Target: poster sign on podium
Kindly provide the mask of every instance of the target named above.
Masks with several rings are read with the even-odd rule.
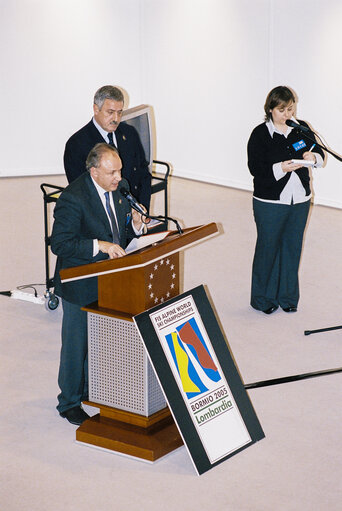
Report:
[[[263,431],[242,382],[203,286],[199,286],[164,303],[135,316],[134,321],[144,344],[175,421],[198,474],[203,473],[264,437]]]

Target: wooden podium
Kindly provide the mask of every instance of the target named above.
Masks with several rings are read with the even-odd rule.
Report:
[[[84,308],[88,313],[88,354],[89,376],[89,400],[85,404],[99,408],[101,412],[85,421],[76,431],[76,441],[150,461],[154,461],[182,445],[182,441],[137,331],[133,321],[133,316],[180,294],[180,271],[179,252],[205,239],[217,235],[218,229],[216,223],[185,229],[182,235],[173,230],[162,240],[121,258],[60,270],[62,282],[98,276],[98,301]]]

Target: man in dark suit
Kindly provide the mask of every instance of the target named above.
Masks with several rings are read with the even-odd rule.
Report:
[[[64,165],[67,178],[70,183],[86,170],[85,163],[88,153],[97,143],[105,142],[117,147],[122,163],[122,175],[129,182],[131,193],[149,210],[151,194],[151,175],[149,171],[144,152],[138,133],[133,127],[124,123],[120,124],[124,103],[124,98],[121,90],[109,85],[101,87],[95,94],[93,107],[94,115],[90,122],[70,137],[65,146],[64,159]]]
[[[56,294],[62,298],[63,311],[62,334],[62,343],[58,381],[61,392],[58,397],[57,411],[72,424],[80,424],[89,417],[81,407],[81,402],[88,398],[87,329],[87,313],[81,310],[82,307],[97,300],[97,277],[62,283],[58,272],[62,269],[96,262],[104,259],[121,257],[125,255],[124,249],[130,239],[142,234],[143,227],[141,215],[132,209],[128,202],[118,189],[120,182],[120,188],[129,189],[127,181],[121,177],[121,161],[116,148],[104,143],[99,143],[91,150],[86,161],[87,172],[82,174],[63,191],[56,204],[54,212],[54,223],[51,238],[51,248],[57,259],[54,281]]]

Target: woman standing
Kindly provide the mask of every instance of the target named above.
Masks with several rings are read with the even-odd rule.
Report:
[[[312,142],[313,133],[288,126],[285,121],[291,120],[307,128],[307,124],[302,121],[296,121],[293,116],[295,111],[295,97],[290,89],[282,85],[271,90],[266,99],[265,106],[265,122],[257,126],[253,131],[248,142],[248,163],[249,169],[254,178],[253,211],[257,229],[257,239],[253,263],[252,276],[251,306],[269,315],[280,307],[286,312],[296,312],[299,296],[298,272],[304,231],[309,211],[311,196],[309,166],[322,167],[324,152]],[[305,163],[293,163],[292,159],[305,161]]]

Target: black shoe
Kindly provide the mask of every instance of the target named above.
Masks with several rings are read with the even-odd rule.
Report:
[[[268,314],[268,315],[273,313],[274,312],[278,309],[278,306],[271,306],[271,307],[267,309],[262,311],[263,312],[266,314]]]
[[[90,416],[79,406],[77,406],[60,413],[60,416],[67,419],[71,424],[77,425],[81,425],[85,420],[90,418]]]
[[[297,312],[297,307],[291,306],[290,307],[284,308],[283,307],[283,311],[288,313],[293,312]]]

